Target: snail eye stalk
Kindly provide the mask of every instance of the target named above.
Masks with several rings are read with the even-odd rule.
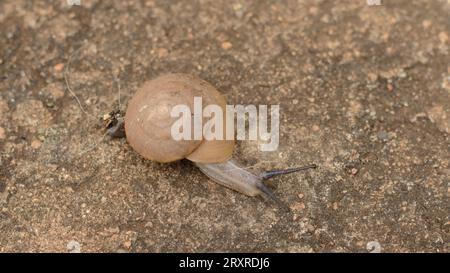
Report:
[[[317,168],[317,165],[313,164],[311,165],[303,166],[301,167],[291,168],[283,170],[277,170],[265,171],[260,174],[261,179],[265,180],[276,176],[293,173],[310,169],[314,169]]]
[[[265,185],[261,182],[260,182],[256,184],[256,187],[261,191],[263,196],[275,202],[280,208],[286,212],[290,212],[291,210],[285,203],[275,196],[275,194]]]

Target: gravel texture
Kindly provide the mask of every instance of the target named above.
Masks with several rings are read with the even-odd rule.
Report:
[[[114,1],[81,0],[81,6],[71,6],[65,1],[4,0],[0,5],[0,252],[178,252],[182,251],[321,252],[450,252],[450,222],[450,0],[382,1],[382,6],[370,5],[364,0],[340,1]],[[169,71],[199,75],[225,93],[230,104],[281,104],[280,146],[277,152],[260,152],[254,142],[239,142],[233,156],[247,165],[262,169],[283,168],[314,163],[320,165],[317,170],[276,178],[270,182],[277,196],[291,207],[292,213],[283,213],[270,202],[242,195],[213,183],[188,161],[160,165],[143,159],[124,141],[105,137],[101,116],[117,108],[120,87],[120,107],[124,110],[127,101],[139,86],[147,80]],[[80,100],[81,108],[70,92],[74,92]],[[65,71],[68,77],[69,89],[64,78]]]

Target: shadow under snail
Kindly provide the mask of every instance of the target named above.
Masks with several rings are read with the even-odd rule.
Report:
[[[171,127],[176,119],[171,117],[171,109],[177,105],[186,105],[193,109],[194,97],[201,97],[205,105],[217,105],[226,110],[226,99],[220,92],[207,82],[197,77],[186,74],[169,74],[158,77],[143,84],[129,101],[124,118],[117,112],[112,113],[113,121],[109,124],[107,133],[113,137],[126,137],[127,141],[136,152],[145,158],[162,163],[172,162],[186,158],[191,161],[206,175],[215,182],[249,196],[261,195],[274,201],[283,208],[288,209],[286,205],[279,200],[267,186],[263,184],[263,180],[279,175],[315,168],[314,164],[307,166],[282,170],[260,171],[250,171],[231,158],[235,144],[234,140],[174,140],[171,135]]]

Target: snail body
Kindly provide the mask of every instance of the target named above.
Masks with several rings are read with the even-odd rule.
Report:
[[[145,158],[162,163],[167,163],[186,158],[191,161],[205,174],[215,182],[249,196],[263,195],[281,204],[269,188],[264,185],[262,181],[273,176],[315,167],[315,165],[299,168],[278,171],[260,172],[252,172],[238,164],[232,157],[235,144],[234,140],[220,140],[216,139],[210,140],[203,139],[179,140],[174,140],[171,134],[171,127],[177,118],[171,117],[171,110],[178,105],[186,105],[192,109],[195,97],[201,97],[205,105],[217,105],[224,111],[226,107],[226,99],[220,92],[207,82],[194,76],[185,74],[169,74],[158,77],[143,84],[129,101],[124,120],[126,138],[131,147],[138,153]]]

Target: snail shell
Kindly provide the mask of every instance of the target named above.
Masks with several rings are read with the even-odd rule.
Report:
[[[170,162],[186,158],[194,162],[207,163],[217,163],[224,162],[231,158],[235,144],[233,140],[174,140],[171,135],[171,126],[177,120],[169,115],[171,111],[176,105],[184,104],[193,110],[194,97],[202,97],[203,105],[215,104],[222,108],[224,114],[226,107],[226,98],[209,83],[195,76],[184,74],[170,74],[156,78],[145,83],[130,100],[125,115],[125,130],[128,142],[139,154],[148,159],[163,163]]]

